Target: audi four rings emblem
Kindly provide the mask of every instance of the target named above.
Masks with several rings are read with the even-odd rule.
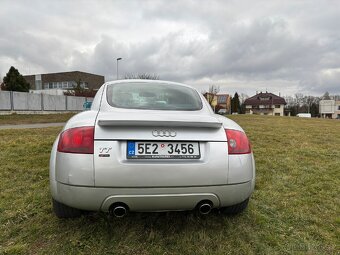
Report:
[[[153,136],[158,137],[175,137],[177,133],[175,132],[177,131],[169,130],[153,130],[152,133]]]

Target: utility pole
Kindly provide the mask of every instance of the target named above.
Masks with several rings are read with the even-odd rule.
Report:
[[[116,72],[117,76],[117,81],[119,77],[119,71],[118,73],[119,69],[118,68],[119,60],[122,60],[122,58],[120,57],[116,59],[117,61],[117,63],[116,68],[117,68]]]

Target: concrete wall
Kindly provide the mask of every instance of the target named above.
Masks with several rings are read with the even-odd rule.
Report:
[[[93,100],[93,98],[78,97],[59,95],[36,94],[34,93],[18,92],[0,91],[0,111],[63,111],[82,111],[84,102]]]
[[[41,95],[39,94],[32,94],[24,92],[13,92],[13,110],[42,110],[41,103]]]
[[[51,111],[60,111],[67,110],[66,105],[66,96],[57,96],[53,95],[41,94],[43,97],[43,106],[44,110]]]
[[[1,91],[0,94],[0,110],[11,110],[11,93],[8,91]]]
[[[86,100],[86,98],[84,97],[79,97],[67,96],[67,109],[71,111],[79,111],[83,110],[83,105]]]

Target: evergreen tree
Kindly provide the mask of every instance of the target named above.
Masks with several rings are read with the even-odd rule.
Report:
[[[231,100],[231,112],[234,113],[240,113],[240,104],[239,97],[237,92],[235,92],[234,96]]]
[[[4,90],[11,91],[28,92],[30,87],[30,85],[19,72],[15,67],[11,66],[8,72],[4,78],[3,79],[3,84],[2,89]]]
[[[318,117],[319,115],[319,104],[315,103],[312,103],[311,107],[310,108],[311,117]]]

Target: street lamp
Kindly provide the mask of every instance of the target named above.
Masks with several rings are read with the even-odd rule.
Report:
[[[117,81],[119,76],[118,71],[118,61],[121,60],[122,60],[121,56],[120,58],[115,59],[117,60]]]

